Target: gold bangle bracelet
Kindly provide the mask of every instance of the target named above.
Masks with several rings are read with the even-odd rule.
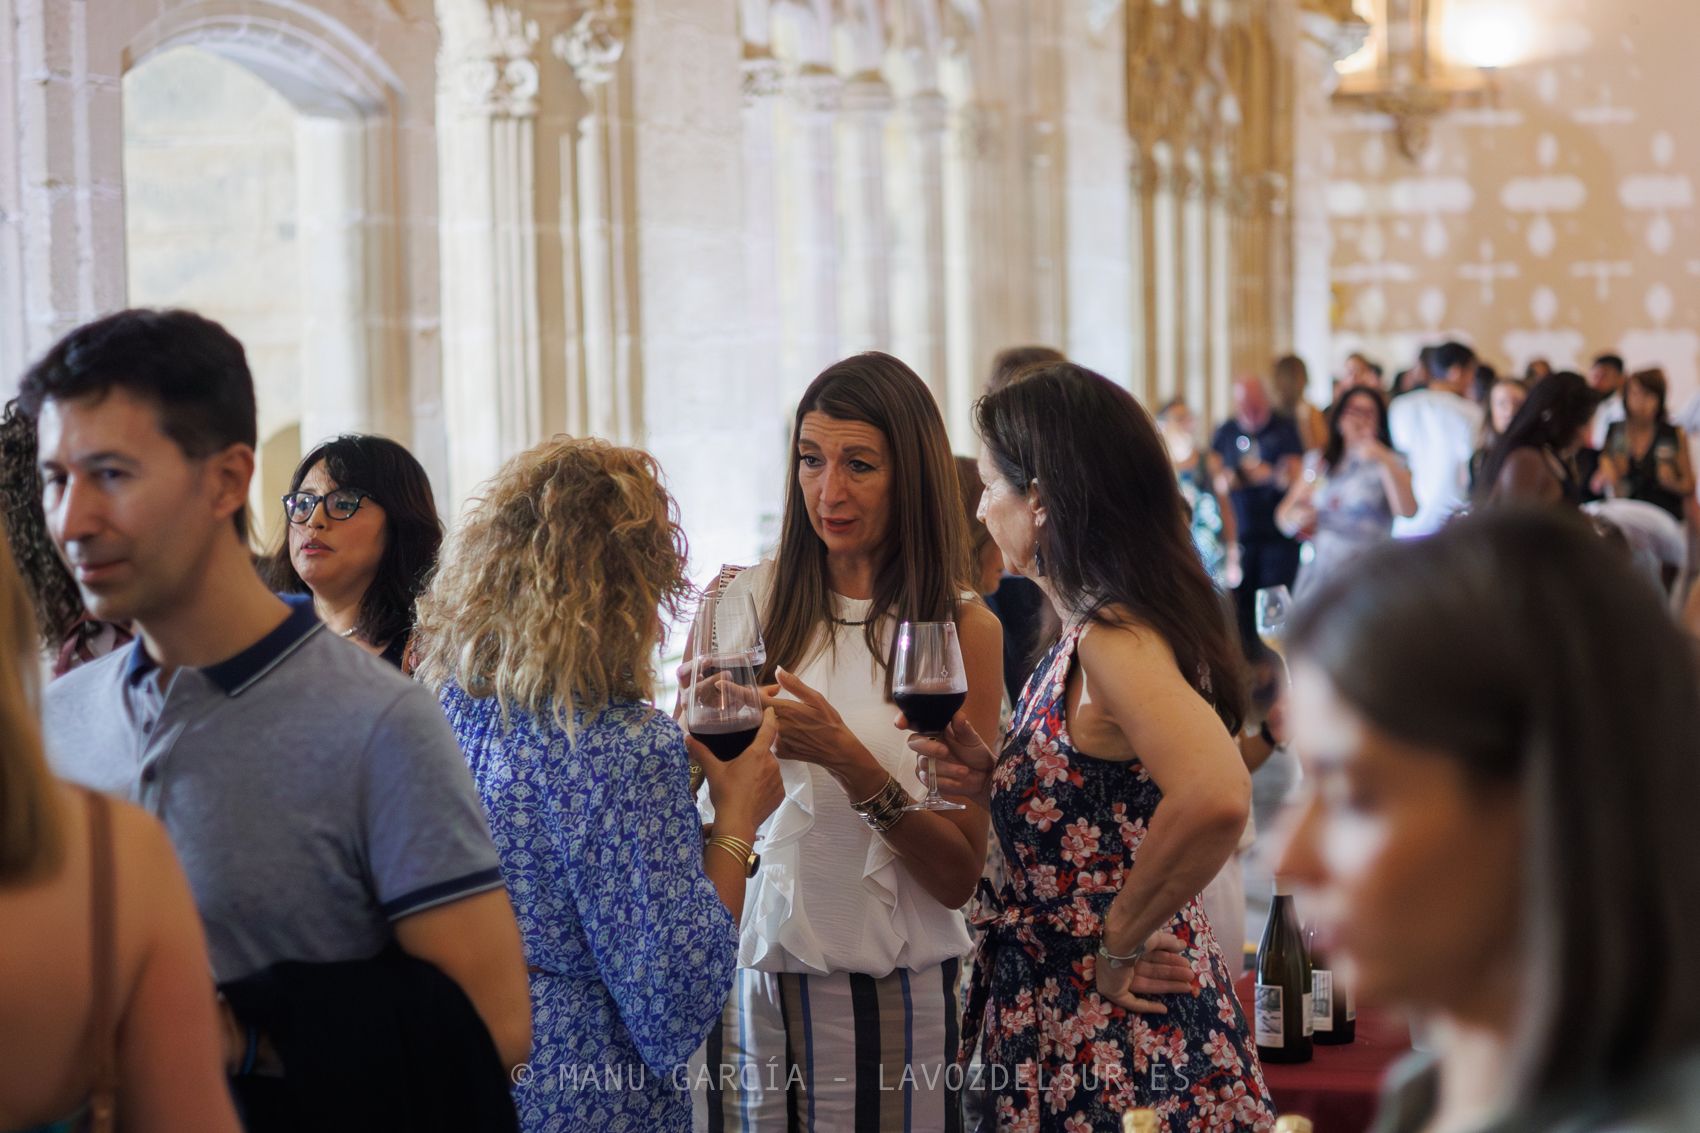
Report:
[[[895,778],[888,775],[886,783],[871,798],[861,803],[853,803],[852,807],[876,833],[884,833],[893,827],[902,817],[912,800]]]
[[[755,851],[754,844],[734,836],[717,833],[711,831],[707,841],[711,843],[718,841],[726,844],[731,848],[747,856]]]
[[[712,838],[706,843],[706,847],[719,849],[735,858],[741,871],[748,869],[748,853],[741,853],[719,838]]]

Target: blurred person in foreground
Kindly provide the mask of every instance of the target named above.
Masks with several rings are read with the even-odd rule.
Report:
[[[38,669],[36,633],[29,598],[0,538],[0,1129],[47,1133],[110,1129],[113,1117],[138,1133],[233,1133],[239,1127],[222,1072],[221,1036],[199,918],[164,830],[139,809],[53,779],[43,757],[35,700]]]
[[[1692,957],[1700,931],[1700,860],[1693,852],[1692,800],[1700,796],[1700,674],[1692,646],[1624,557],[1572,515],[1549,509],[1500,509],[1460,520],[1426,541],[1372,551],[1363,569],[1296,610],[1288,640],[1293,660],[1292,728],[1309,780],[1278,870],[1315,893],[1311,905],[1324,938],[1342,955],[1362,1001],[1401,1006],[1430,1022],[1433,1052],[1414,1056],[1392,1073],[1375,1133],[1462,1130],[1496,1133],[1689,1132],[1700,1128],[1700,981]]]

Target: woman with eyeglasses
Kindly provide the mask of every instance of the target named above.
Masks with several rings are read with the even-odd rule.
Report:
[[[415,617],[415,602],[435,564],[443,534],[429,482],[419,462],[399,443],[380,436],[347,434],[315,447],[298,464],[282,504],[288,528],[285,540],[263,564],[262,572],[273,589],[286,593],[311,593],[318,617],[333,631],[402,668]]]

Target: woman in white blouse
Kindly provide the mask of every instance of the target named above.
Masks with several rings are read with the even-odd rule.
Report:
[[[974,893],[986,855],[988,817],[979,807],[943,813],[900,809],[924,789],[890,698],[890,658],[899,621],[957,621],[968,685],[965,712],[977,729],[996,732],[1001,690],[1001,632],[994,616],[973,597],[965,527],[954,466],[940,412],[920,378],[895,357],[871,352],[835,363],[810,384],[796,412],[781,542],[775,559],[737,575],[728,590],[752,592],[761,614],[768,659],[763,673],[780,726],[778,745],[788,795],[761,831],[761,865],[748,892],[741,930],[740,970],[720,1029],[709,1037],[693,1076],[697,1130],[941,1130],[957,1128],[955,1095],[959,966],[971,943],[961,908]]]

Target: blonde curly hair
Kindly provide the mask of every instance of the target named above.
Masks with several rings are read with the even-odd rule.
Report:
[[[448,541],[435,576],[417,607],[418,678],[436,689],[452,680],[474,698],[497,697],[505,719],[513,705],[538,716],[548,713],[570,733],[574,707],[592,713],[616,698],[653,699],[651,655],[660,631],[659,613],[678,618],[694,593],[685,573],[687,553],[676,504],[663,485],[660,467],[650,454],[599,440],[559,436],[510,460],[488,484]]]

